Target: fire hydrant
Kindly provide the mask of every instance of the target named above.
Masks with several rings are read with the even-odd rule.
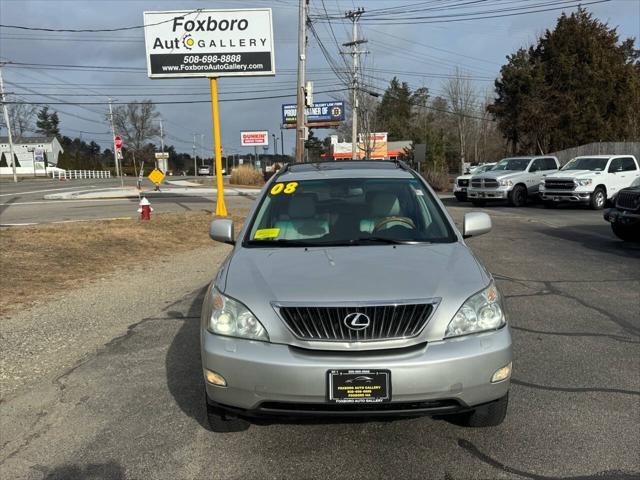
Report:
[[[142,197],[137,212],[141,214],[140,220],[150,220],[151,216],[151,212],[154,210],[151,206],[150,202],[145,198],[147,197]]]

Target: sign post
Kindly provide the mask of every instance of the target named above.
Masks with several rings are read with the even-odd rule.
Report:
[[[224,197],[222,173],[221,146],[220,124],[219,117],[218,91],[217,86],[217,78],[211,76],[210,83],[212,107],[213,127],[213,132],[215,155],[216,182],[217,190],[216,215],[226,217],[227,213]]]
[[[227,216],[224,200],[224,188],[222,176],[221,142],[217,79],[226,76],[258,76],[275,75],[275,67],[272,13],[271,8],[217,10],[201,9],[189,11],[153,11],[144,13],[146,55],[148,76],[154,78],[208,77],[210,83],[217,190],[216,215]]]

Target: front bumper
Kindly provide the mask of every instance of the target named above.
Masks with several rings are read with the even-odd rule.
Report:
[[[353,415],[354,410],[369,411],[374,408],[367,404],[343,409],[327,402],[327,371],[331,369],[387,369],[391,371],[391,401],[376,411],[386,409],[391,413],[398,411],[411,410],[417,413],[444,413],[480,405],[503,397],[509,391],[509,379],[495,383],[489,382],[495,371],[512,361],[511,337],[508,327],[497,331],[423,344],[402,349],[349,352],[308,350],[284,345],[222,337],[202,331],[202,355],[203,367],[221,374],[226,379],[227,387],[219,387],[205,382],[207,394],[211,402],[236,411],[253,412],[280,410],[304,412],[314,410],[329,413],[347,410]]]
[[[455,185],[454,183],[453,192],[456,193],[466,193],[468,189],[468,186],[461,186],[456,183]]]
[[[567,202],[588,203],[593,192],[587,191],[563,190],[540,190],[540,196],[543,201],[563,202]]]
[[[485,188],[484,189],[474,188],[470,187],[467,192],[467,196],[472,199],[491,200],[503,200],[507,199],[510,191],[513,187],[501,187],[489,189]]]
[[[640,213],[636,213],[629,211],[615,208],[611,208],[604,211],[604,219],[609,222],[627,226],[640,225]]]

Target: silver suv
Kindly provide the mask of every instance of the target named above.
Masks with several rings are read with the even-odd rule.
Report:
[[[472,426],[500,425],[506,414],[512,362],[512,345],[501,296],[491,276],[465,244],[464,238],[490,232],[492,220],[484,213],[466,213],[460,233],[434,192],[420,176],[400,162],[372,161],[339,161],[284,167],[264,188],[236,241],[232,220],[214,219],[210,231],[211,238],[234,246],[206,293],[201,320],[201,354],[209,424],[214,431],[245,429],[251,416],[328,416],[449,415],[457,423]]]

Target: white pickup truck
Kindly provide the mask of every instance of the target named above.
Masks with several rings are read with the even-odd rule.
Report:
[[[544,176],[557,172],[560,165],[558,159],[552,156],[527,156],[525,157],[513,157],[502,159],[490,170],[478,175],[473,175],[467,192],[467,196],[474,206],[484,206],[487,201],[507,200],[510,205],[519,207],[525,205],[529,197],[537,197],[540,183]]]
[[[469,173],[458,176],[455,181],[453,191],[455,196],[458,201],[467,201],[467,191],[469,184],[470,180],[473,175],[477,175],[485,172],[491,170],[496,163],[494,162],[492,163],[487,163],[476,166],[470,168]]]
[[[545,207],[553,207],[562,202],[575,202],[587,204],[593,209],[602,209],[608,199],[613,199],[621,189],[629,187],[636,178],[640,177],[640,170],[637,159],[631,155],[594,155],[576,157],[565,165],[561,170],[545,177],[540,184],[539,191]]]

